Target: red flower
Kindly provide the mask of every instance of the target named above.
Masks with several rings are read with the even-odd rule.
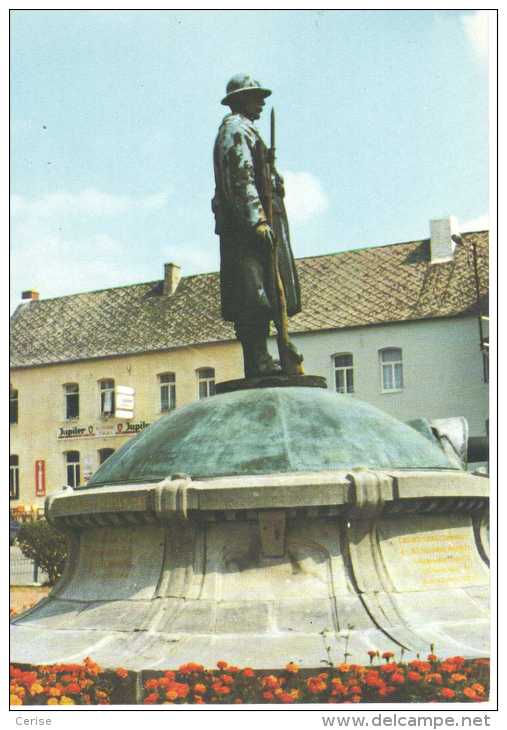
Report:
[[[317,694],[322,692],[326,690],[327,686],[326,682],[322,679],[318,677],[309,677],[307,680],[307,686],[309,691],[313,694]]]
[[[253,669],[249,667],[245,668],[244,668],[242,672],[243,676],[251,678],[250,677],[255,677],[255,673]]]
[[[270,701],[274,699],[274,695],[271,691],[267,690],[269,691],[265,691],[262,693],[262,697],[266,700]]]
[[[382,654],[382,658],[386,660],[388,660],[394,656],[394,653],[390,651],[387,651]]]
[[[222,660],[221,660],[217,662],[217,667],[220,669],[224,669],[228,667],[228,663],[226,661]]]
[[[178,673],[183,674],[181,675],[186,675],[190,674],[194,672],[202,672],[204,668],[201,664],[190,662],[180,666],[178,669]]]
[[[391,673],[397,670],[399,666],[394,662],[390,662],[392,663],[387,663],[383,665],[381,665],[380,670],[380,672],[385,673]]]
[[[427,656],[427,660],[430,662],[435,662],[439,659],[438,658],[435,654],[432,653]]]
[[[397,684],[404,684],[405,680],[405,679],[404,675],[400,672],[396,672],[391,675],[390,680],[392,683]]]
[[[419,672],[413,671],[409,671],[407,674],[407,679],[408,679],[412,682],[418,682],[422,680],[422,676]]]
[[[465,697],[472,701],[476,701],[480,700],[480,696],[470,687],[466,687],[463,689],[463,693]]]
[[[147,689],[153,689],[158,687],[159,685],[159,679],[158,679],[154,677],[146,680],[145,679],[144,686]]]
[[[220,679],[221,679],[222,683],[226,685],[230,685],[234,683],[234,681],[233,677],[227,674],[223,674]]]
[[[120,679],[124,679],[128,676],[128,672],[126,669],[122,668],[118,668],[115,673]]]
[[[444,697],[446,699],[451,699],[455,697],[455,692],[451,689],[447,687],[443,687],[439,692],[440,696]]]
[[[143,703],[146,704],[153,704],[157,703],[159,699],[159,695],[156,693],[151,693],[144,699]]]

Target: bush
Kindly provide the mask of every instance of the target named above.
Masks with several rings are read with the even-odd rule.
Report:
[[[23,523],[17,535],[17,542],[23,554],[28,558],[34,560],[39,567],[48,575],[49,585],[53,585],[63,573],[68,553],[67,541],[65,536],[48,523],[44,518],[35,522]]]

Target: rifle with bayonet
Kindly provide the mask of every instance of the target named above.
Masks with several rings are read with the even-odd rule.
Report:
[[[295,349],[289,340],[288,325],[287,303],[284,285],[279,271],[278,248],[273,223],[273,195],[272,182],[275,159],[275,114],[272,108],[270,120],[270,145],[265,173],[266,215],[273,234],[274,243],[271,253],[271,265],[275,291],[277,299],[277,317],[275,321],[277,332],[277,341],[281,367],[284,374],[289,375],[303,375],[302,357]]]

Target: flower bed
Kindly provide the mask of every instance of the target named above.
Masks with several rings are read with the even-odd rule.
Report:
[[[216,669],[205,669],[202,665],[190,662],[174,670],[144,673],[143,692],[138,701],[147,705],[170,704],[243,704],[372,703],[485,702],[489,693],[489,659],[466,660],[460,656],[441,660],[432,653],[424,660],[416,659],[407,663],[393,661],[393,653],[383,653],[384,664],[373,665],[379,653],[371,650],[369,666],[343,663],[322,670],[301,670],[296,663],[290,662],[284,669],[270,672],[237,667],[220,660]],[[10,689],[11,705],[55,705],[128,704],[134,702],[135,674],[121,668],[105,672],[88,657],[82,664],[60,664],[30,668],[12,665],[10,671]]]

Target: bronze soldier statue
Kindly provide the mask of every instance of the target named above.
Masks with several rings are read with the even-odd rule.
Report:
[[[214,147],[214,167],[216,188],[212,206],[216,222],[215,231],[220,237],[221,271],[221,299],[222,315],[225,320],[234,322],[236,335],[242,346],[246,378],[267,376],[281,373],[281,366],[269,356],[267,348],[270,321],[275,321],[280,336],[280,298],[285,299],[283,307],[289,317],[301,311],[300,287],[290,243],[288,221],[283,199],[284,195],[283,180],[274,167],[274,160],[253,123],[259,118],[265,103],[264,99],[272,93],[248,75],[239,73],[229,81],[222,104],[230,107],[231,111],[222,121]],[[286,336],[287,347],[297,362],[303,360]]]

